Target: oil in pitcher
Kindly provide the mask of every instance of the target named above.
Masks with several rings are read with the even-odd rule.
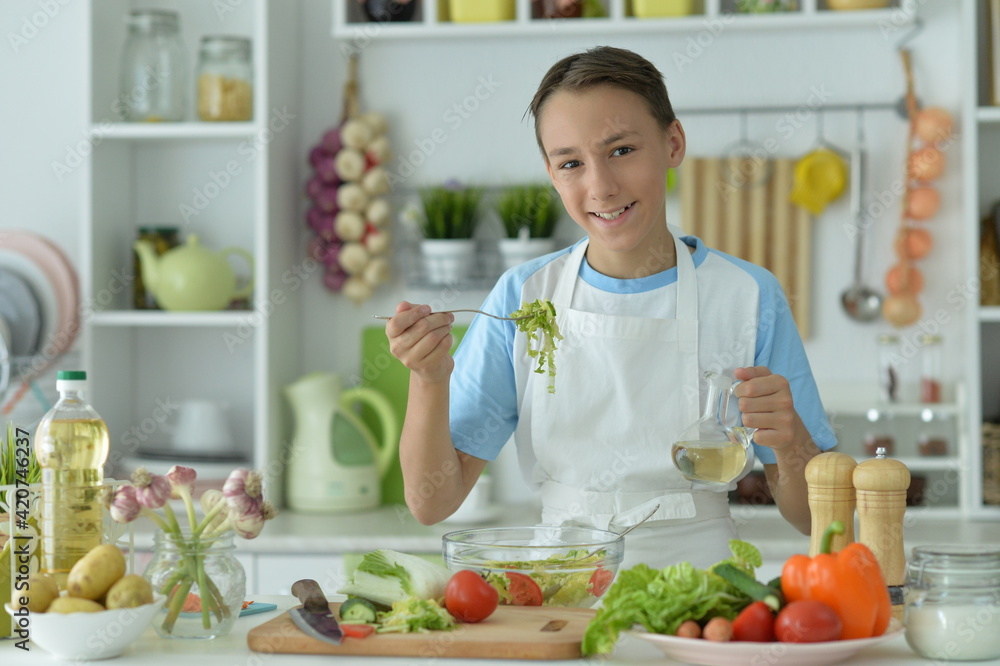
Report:
[[[726,485],[735,480],[744,472],[750,460],[750,443],[755,429],[735,424],[738,418],[729,416],[729,406],[739,381],[707,370],[703,375],[704,397],[702,415],[696,422],[684,429],[672,447],[672,461],[685,479],[711,485]]]

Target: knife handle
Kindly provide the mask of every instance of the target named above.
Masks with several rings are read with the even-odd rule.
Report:
[[[319,584],[314,579],[303,579],[295,582],[292,586],[291,590],[292,594],[300,600],[303,604],[304,609],[310,612],[329,612],[329,603]]]

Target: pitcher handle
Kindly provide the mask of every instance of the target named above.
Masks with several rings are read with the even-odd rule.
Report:
[[[254,282],[254,258],[247,250],[237,247],[232,247],[221,250],[219,254],[224,257],[231,254],[235,254],[243,257],[250,267],[250,276],[245,284],[236,290],[232,297],[233,300],[237,299],[248,298],[252,294]]]
[[[351,404],[355,402],[361,402],[366,403],[374,409],[378,418],[382,425],[382,438],[381,445],[373,452],[379,472],[380,477],[384,475],[393,461],[398,449],[400,430],[397,417],[391,404],[383,395],[367,387],[357,387],[343,392],[341,398],[341,404]]]
[[[729,417],[728,410],[730,402],[735,399],[738,400],[734,394],[736,387],[744,381],[742,380],[734,380],[730,386],[722,395],[722,402],[720,406],[719,414],[720,424],[728,431],[737,426],[728,425]],[[757,429],[743,426],[743,431],[747,437],[737,439],[743,439],[742,443],[745,449],[749,449],[749,445],[752,437]]]

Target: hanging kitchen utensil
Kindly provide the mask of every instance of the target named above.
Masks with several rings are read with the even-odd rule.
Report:
[[[763,185],[770,179],[772,171],[772,164],[768,151],[762,143],[753,141],[748,138],[748,115],[745,109],[740,111],[740,139],[724,149],[723,176],[723,185],[737,189],[747,189]]]
[[[789,198],[791,202],[806,209],[815,216],[820,215],[828,204],[840,196],[846,186],[848,165],[845,160],[846,153],[825,139],[823,127],[823,111],[819,110],[816,121],[817,137],[816,148],[799,160],[795,169],[795,184]]]
[[[857,114],[857,144],[852,154],[850,195],[851,199],[851,213],[855,231],[854,282],[841,295],[842,305],[848,316],[857,321],[866,322],[874,321],[881,317],[882,295],[863,283],[863,251],[867,222],[862,214],[865,150],[865,146],[862,111],[859,107]]]

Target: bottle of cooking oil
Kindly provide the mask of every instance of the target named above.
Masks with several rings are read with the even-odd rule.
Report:
[[[37,458],[42,470],[41,517],[41,571],[54,575],[61,588],[65,587],[66,576],[73,565],[91,549],[101,544],[103,535],[101,494],[103,479],[103,467],[109,452],[109,433],[105,423],[83,396],[87,386],[86,373],[82,371],[60,371],[57,375],[58,402],[41,420],[36,431],[34,444]]]

